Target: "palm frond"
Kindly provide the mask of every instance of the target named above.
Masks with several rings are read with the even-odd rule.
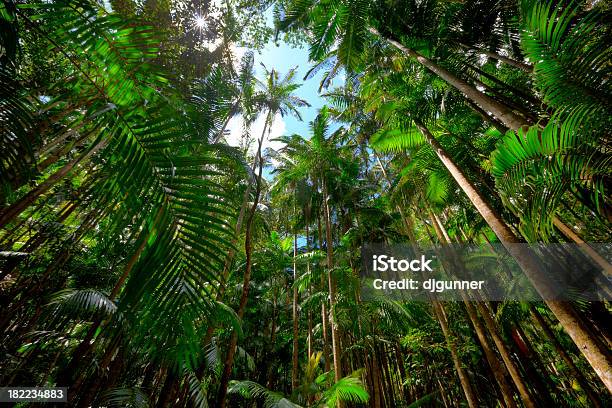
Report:
[[[86,320],[93,320],[94,317],[101,318],[110,318],[117,310],[117,305],[102,293],[96,290],[80,290],[66,289],[54,294],[48,305],[52,308],[52,314],[57,318],[65,319],[68,318]]]
[[[322,396],[322,399],[328,407],[339,407],[342,402],[365,403],[369,400],[369,394],[365,389],[360,378],[360,371],[356,371],[350,375],[342,378],[325,391]]]
[[[400,152],[409,149],[417,148],[424,144],[425,140],[421,133],[415,128],[405,132],[399,129],[391,129],[393,130],[382,129],[372,135],[369,142],[372,147],[377,150],[383,152]]]
[[[580,2],[571,2],[567,7],[562,7],[555,1],[536,1],[526,0],[521,3],[525,29],[523,33],[521,44],[526,54],[533,63],[535,82],[542,93],[544,102],[554,107],[562,122],[574,116],[589,117],[589,121],[579,123],[593,127],[610,129],[610,100],[612,100],[612,85],[609,80],[612,71],[609,62],[612,56],[612,50],[609,46],[609,28],[603,22],[610,17],[597,8],[582,13]]]
[[[111,407],[141,408],[147,408],[151,406],[147,395],[143,390],[135,388],[115,388],[104,393],[102,397],[103,401]]]
[[[552,122],[541,131],[536,127],[532,127],[526,132],[521,131],[516,135],[510,132],[501,140],[491,157],[492,171],[498,189],[504,203],[521,217],[522,232],[532,239],[549,237],[552,231],[552,220],[560,200],[564,193],[574,188],[582,188],[591,193],[597,209],[605,217],[604,208],[608,205],[609,195],[607,188],[610,176],[611,157],[600,152],[594,147],[582,143],[578,133],[572,130],[574,126],[558,127]]]
[[[257,383],[252,381],[232,381],[228,389],[228,394],[237,394],[246,399],[263,400],[264,406],[266,408],[300,408],[300,405],[295,404],[279,393],[271,391]]]

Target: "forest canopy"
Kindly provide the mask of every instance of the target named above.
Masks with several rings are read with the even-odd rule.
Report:
[[[610,2],[571,0],[0,0],[0,387],[65,387],[65,407],[529,407],[604,407],[612,404],[611,248],[612,18]],[[489,255],[470,256],[462,269],[485,263],[489,273],[508,283],[519,277],[539,298],[496,298],[476,281],[454,280],[457,298],[403,299],[365,291],[364,248],[371,244],[404,247],[421,263],[412,270],[426,273],[423,247],[437,250],[436,268],[456,272],[462,246],[485,248]],[[287,51],[281,59],[262,62],[262,52],[276,47]],[[555,290],[560,275],[569,279],[562,299]],[[308,67],[276,68],[304,57]],[[17,403],[19,407],[40,405],[28,400],[4,400]],[[578,290],[588,284],[597,298]]]

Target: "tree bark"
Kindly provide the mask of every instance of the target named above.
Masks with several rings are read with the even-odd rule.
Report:
[[[547,323],[537,309],[531,304],[530,309],[531,314],[542,330],[542,332],[551,343],[559,355],[567,365],[571,373],[585,393],[591,402],[594,408],[599,408],[603,406],[599,398],[582,373],[577,367],[569,355],[561,345]]]
[[[256,161],[259,160],[259,171],[256,182],[256,188],[254,201],[250,209],[246,224],[245,243],[246,264],[243,279],[243,287],[237,314],[241,320],[246,308],[248,297],[252,267],[252,236],[253,220],[259,201],[261,190],[261,181],[263,168],[264,164],[261,150],[266,131],[268,128],[268,121],[271,116],[269,112],[259,143],[258,149],[256,155]],[[224,363],[224,367],[220,381],[217,400],[218,407],[225,408],[227,399],[227,389],[229,382],[237,345],[238,337],[238,333],[233,331],[231,337],[227,355]]]
[[[574,232],[572,228],[561,221],[558,217],[554,217],[553,222],[554,226],[567,238],[571,241],[579,246],[581,250],[591,257],[595,263],[601,267],[608,276],[612,274],[612,265],[605,259],[596,251]]]
[[[292,389],[294,392],[298,385],[298,334],[298,301],[297,274],[297,233],[294,232],[293,247],[293,296],[292,309],[293,327],[292,362]]]
[[[322,177],[322,189],[324,204],[323,202],[325,216],[326,232],[327,266],[328,283],[330,302],[330,309],[329,318],[331,329],[332,347],[335,381],[339,381],[342,377],[341,362],[340,340],[338,335],[338,331],[335,314],[336,298],[337,298],[336,289],[336,283],[332,271],[334,265],[333,254],[332,234],[330,206],[329,206],[326,180]]]
[[[516,245],[522,242],[504,222],[501,217],[487,202],[425,126],[420,121],[413,118],[415,123],[438,157],[496,235],[509,253],[515,258],[523,271],[554,314],[589,362],[608,390],[612,393],[612,359],[609,351],[597,338],[569,302],[555,300],[556,295],[550,286],[547,278],[534,252],[525,245]]]
[[[469,316],[473,324],[477,335],[485,352],[486,357],[500,386],[504,400],[507,406],[516,406],[512,397],[513,394],[505,379],[505,375],[494,353],[490,348],[488,340],[486,337],[484,328],[478,317],[476,310],[469,300],[465,292],[459,291]],[[535,402],[532,398],[516,366],[510,357],[509,352],[498,333],[495,323],[491,318],[481,302],[476,302],[485,322],[491,336],[501,355],[507,370],[514,382],[524,403],[527,408],[535,408]],[[450,240],[447,232],[437,216],[430,209],[429,211],[431,220],[439,240],[443,244],[450,244]]]
[[[432,299],[432,305],[435,315],[436,315],[451,353],[452,360],[459,378],[461,386],[467,400],[469,408],[476,408],[479,406],[478,401],[472,387],[468,376],[463,367],[457,351],[456,345],[449,330],[447,318],[441,302]]]
[[[528,73],[533,73],[533,66],[526,63],[509,58],[487,50],[485,50],[459,42],[459,45],[464,48],[486,56],[497,60],[504,63],[522,70]]]
[[[490,334],[494,341],[508,371],[526,407],[536,407],[536,404],[529,391],[527,386],[523,380],[514,361],[512,361],[509,350],[499,334],[496,323],[493,320],[488,309],[480,302],[478,301],[477,306],[484,320]]]
[[[468,301],[464,301],[465,306],[469,317],[475,329],[475,331],[483,349],[488,362],[500,388],[506,407],[511,408],[517,407],[513,397],[514,392],[506,379],[506,372],[500,363],[495,353],[491,347],[484,328],[473,305]],[[526,406],[530,406],[527,403]]]
[[[51,175],[47,179],[30,191],[18,201],[14,203],[3,211],[0,215],[0,230],[4,227],[33,203],[43,194],[45,193],[68,174],[80,163],[89,159],[90,157],[107,144],[107,140],[102,140],[92,147],[85,153],[78,156]]]
[[[494,115],[507,127],[515,131],[528,126],[528,124],[522,116],[518,115],[506,106],[494,100],[444,68],[415,51],[406,47],[397,41],[383,36],[380,32],[370,26],[368,30],[376,36],[382,39],[408,56],[417,60],[419,63],[465,95],[469,99],[476,103],[486,111],[490,112]]]
[[[323,300],[321,306],[322,329],[323,341],[323,354],[325,366],[325,371],[330,371],[331,367],[330,355],[329,346],[329,335],[328,330],[329,326],[328,319],[327,305],[325,300]],[[319,214],[318,221],[318,233],[319,249],[322,250],[323,246],[323,241],[321,219]],[[321,289],[323,290],[326,284],[325,279],[322,275],[321,277]]]

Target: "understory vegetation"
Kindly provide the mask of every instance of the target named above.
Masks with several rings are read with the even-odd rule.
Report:
[[[610,297],[612,75],[610,2],[550,0],[165,0],[1,0],[0,5],[0,386],[68,387],[68,407],[154,407],[603,407],[612,405],[612,341]],[[362,298],[361,247],[374,243],[430,246],[450,244],[499,245],[506,248],[544,301],[402,301],[384,297]],[[543,255],[520,243],[573,243],[582,253],[570,261],[599,271],[602,300],[557,299],[536,257]],[[257,51],[273,41],[292,44],[308,51],[311,67],[306,77],[255,64]],[[303,81],[317,81],[324,104],[303,134],[283,134],[270,149],[270,134],[278,117],[300,119],[312,102],[301,95]],[[235,123],[242,125],[240,145],[227,140]],[[569,256],[551,251],[546,256]]]

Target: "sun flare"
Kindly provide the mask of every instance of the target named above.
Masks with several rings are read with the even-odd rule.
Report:
[[[200,16],[196,16],[194,20],[194,24],[196,28],[203,29],[206,25],[206,21],[204,17]]]

